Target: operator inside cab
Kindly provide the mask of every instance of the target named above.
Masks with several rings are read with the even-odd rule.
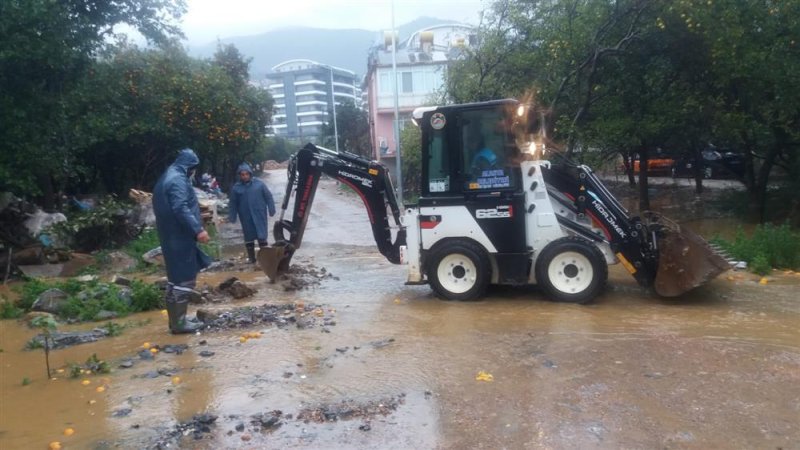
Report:
[[[511,188],[513,184],[513,169],[509,164],[515,164],[513,160],[506,157],[508,141],[504,117],[501,110],[487,111],[465,112],[465,125],[462,131],[462,139],[465,144],[466,153],[464,160],[470,165],[464,171],[470,175],[465,187],[469,190],[498,189]]]

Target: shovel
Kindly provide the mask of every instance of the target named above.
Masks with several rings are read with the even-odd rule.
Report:
[[[655,291],[660,295],[666,297],[675,297],[707,283],[726,270],[730,269],[729,263],[720,255],[710,247],[702,237],[683,227],[664,228],[658,240],[659,254],[659,262],[654,285]]]
[[[271,283],[275,283],[279,275],[285,272],[288,268],[293,252],[290,245],[284,242],[277,242],[275,245],[259,249],[257,256],[258,263],[262,270],[269,279]]]

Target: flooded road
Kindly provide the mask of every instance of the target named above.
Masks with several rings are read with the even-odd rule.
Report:
[[[388,264],[373,246],[367,216],[357,196],[339,191],[333,182],[322,181],[302,246],[292,263],[322,267],[334,275],[310,290],[288,291],[266,281],[257,271],[233,274],[259,290],[255,297],[211,306],[212,310],[268,303],[321,305],[336,325],[298,328],[266,326],[188,336],[171,336],[166,331],[166,319],[159,311],[131,316],[116,322],[143,322],[115,337],[51,353],[54,368],[84,361],[93,354],[113,363],[110,374],[46,380],[43,352],[20,350],[35,333],[17,321],[0,321],[0,448],[46,448],[50,441],[60,441],[64,448],[146,448],[198,413],[217,415],[208,432],[186,434],[177,444],[179,448],[443,448],[800,448],[800,300],[800,274],[775,272],[763,286],[755,274],[726,272],[710,285],[677,300],[663,300],[644,293],[622,267],[611,267],[608,289],[592,306],[551,303],[535,289],[494,288],[483,301],[466,303],[436,300],[427,286],[405,287],[405,267]],[[388,414],[341,414],[336,422],[299,419],[303,410],[341,405],[345,401],[357,405],[392,405]],[[147,361],[137,356],[145,342],[153,345],[186,344],[189,348],[180,354],[160,352]],[[281,411],[279,424],[267,427],[254,423],[255,415]],[[273,171],[268,180],[278,198],[283,171]],[[202,274],[200,283],[217,284],[226,274]],[[242,339],[243,332],[264,331],[259,338]],[[490,374],[492,381],[476,380],[480,371]],[[232,243],[235,227],[222,234]],[[129,368],[117,367],[128,358],[135,363]],[[68,426],[76,431],[71,437],[61,435]]]

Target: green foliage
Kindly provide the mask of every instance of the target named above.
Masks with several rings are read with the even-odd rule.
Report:
[[[336,108],[336,126],[335,128],[332,121],[323,126],[322,133],[326,138],[323,145],[332,149],[336,149],[335,138],[335,131],[338,131],[339,145],[339,150],[354,153],[371,159],[373,154],[370,141],[370,135],[367,111],[357,107],[352,100],[343,100]],[[333,118],[333,111],[331,110],[328,117]]]
[[[69,370],[69,374],[70,378],[77,378],[81,375],[82,375],[83,368],[81,365],[74,363],[70,363],[69,365],[68,363]]]
[[[44,343],[37,339],[33,338],[27,342],[25,347],[27,350],[42,349],[44,348]]]
[[[117,336],[121,335],[125,327],[117,323],[113,322],[109,322],[103,327],[107,332],[109,337],[110,336]]]
[[[125,213],[130,209],[129,205],[112,197],[106,197],[93,208],[87,211],[81,211],[71,215],[67,221],[56,223],[48,229],[64,242],[69,242],[71,247],[84,252],[90,252],[101,248],[121,246],[138,235],[138,229],[129,224]]]
[[[455,61],[445,75],[448,99],[461,103],[515,96],[535,104],[545,113],[537,131],[553,142],[551,146],[571,152],[579,148],[601,148],[606,153],[639,153],[642,157],[660,147],[669,153],[697,152],[710,144],[739,151],[745,158],[743,183],[748,188],[750,207],[763,222],[771,212],[769,186],[775,183],[775,173],[788,175],[778,182],[789,187],[785,192],[795,192],[800,175],[800,165],[796,143],[800,140],[800,76],[797,37],[800,33],[800,1],[770,2],[744,2],[737,0],[715,0],[647,1],[495,0],[477,31],[478,46],[466,49],[465,59]],[[782,203],[782,214],[791,214],[796,224],[800,222],[800,202]]]
[[[78,319],[82,321],[88,321],[95,320],[99,312],[104,310],[114,312],[120,315],[125,315],[131,312],[130,308],[120,297],[120,289],[117,285],[109,284],[99,284],[96,286],[84,291],[79,295],[70,296],[65,304],[59,312],[59,314],[67,318]]]
[[[19,307],[12,301],[4,297],[0,297],[0,319],[15,319],[20,317],[25,314],[25,310]]]
[[[420,195],[420,179],[422,170],[421,163],[421,133],[419,128],[415,126],[407,126],[402,130],[400,135],[402,167],[402,173],[404,184],[404,193],[408,193],[412,198]]]
[[[772,268],[768,259],[764,254],[758,253],[753,259],[750,268],[754,273],[761,275],[766,275],[771,272]]]
[[[95,320],[99,312],[103,310],[113,312],[119,316],[123,316],[131,313],[163,308],[162,294],[155,285],[150,284],[137,280],[133,280],[130,289],[130,299],[126,300],[121,287],[115,284],[102,283],[95,280],[87,282],[80,282],[74,279],[70,279],[62,281],[46,282],[39,279],[32,279],[19,289],[21,297],[14,307],[23,313],[29,310],[32,304],[41,293],[49,289],[59,289],[66,293],[68,297],[58,314],[65,318],[86,321]]]
[[[113,40],[113,26],[124,23],[141,32],[151,43],[162,43],[181,33],[174,23],[186,10],[184,0],[124,0],[112,2],[93,2],[90,7],[84,2],[72,1],[29,0],[0,2],[0,139],[5,148],[0,154],[0,190],[11,190],[19,194],[48,194],[51,202],[56,191],[90,167],[91,160],[82,160],[80,144],[88,139],[80,131],[80,117],[85,113],[74,104],[76,87],[87,73],[99,51]]]
[[[34,318],[31,322],[32,327],[41,329],[46,333],[56,330],[57,326],[57,322],[50,316],[40,316]]]
[[[278,137],[269,137],[271,138],[266,138],[262,145],[261,151],[259,153],[265,161],[268,160],[274,160],[278,162],[282,162],[288,160],[290,156],[296,152],[297,150],[294,145],[285,139]]]
[[[24,377],[22,380],[21,384],[22,386],[26,386],[32,383],[29,377]]]
[[[95,352],[85,361],[85,367],[93,373],[110,373],[110,366],[107,361],[100,360]]]
[[[87,370],[93,374],[103,373],[102,374],[110,373],[111,370],[108,362],[98,358],[96,353],[87,358],[85,364],[72,363],[68,364],[69,370],[69,376],[72,378],[78,378]]]
[[[740,228],[731,242],[721,239],[715,239],[724,249],[737,259],[746,261],[753,272],[762,274],[766,273],[772,268],[781,268],[800,269],[800,232],[794,231],[786,224],[778,226],[768,224],[757,226],[752,235],[748,236]]]
[[[139,262],[142,262],[142,255],[151,250],[160,246],[160,242],[158,237],[157,230],[153,228],[148,228],[141,232],[137,237],[126,244],[122,249],[125,253],[134,258]]]
[[[134,280],[131,285],[132,293],[132,299],[131,310],[134,312],[147,311],[155,309],[162,309],[164,306],[162,293],[157,286],[137,280]]]

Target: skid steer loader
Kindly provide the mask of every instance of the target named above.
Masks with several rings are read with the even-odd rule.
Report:
[[[300,248],[320,177],[323,173],[351,187],[364,202],[378,249],[391,263],[408,265],[408,284],[429,284],[440,297],[458,300],[479,299],[490,284],[518,285],[537,284],[552,300],[581,303],[593,300],[605,287],[609,264],[621,263],[642,286],[653,288],[658,295],[674,297],[702,285],[730,267],[700,236],[653,212],[633,217],[613,196],[589,167],[565,160],[545,161],[521,147],[515,131],[524,125],[525,106],[513,99],[477,103],[419,108],[413,112],[414,122],[421,128],[421,194],[417,204],[400,209],[385,165],[345,152],[336,152],[310,143],[293,155],[288,166],[288,180],[279,218],[274,225],[275,245],[258,253],[261,267],[272,280],[288,269],[292,254]]]

